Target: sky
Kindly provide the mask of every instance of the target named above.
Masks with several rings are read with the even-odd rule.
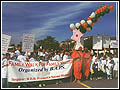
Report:
[[[54,39],[60,42],[65,40],[70,39],[73,33],[70,29],[70,24],[72,23],[77,24],[75,23],[82,21],[80,20],[85,20],[89,17],[91,13],[96,11],[96,9],[100,8],[102,4],[113,5],[114,5],[114,10],[109,13],[110,14],[105,14],[105,16],[101,17],[101,19],[97,22],[95,24],[90,32],[86,32],[83,36],[83,37],[90,36],[94,36],[98,34],[106,34],[115,37],[116,35],[116,12],[116,2],[2,2],[2,33],[5,34],[12,36],[11,44],[19,44],[20,41],[22,41],[22,37],[24,33],[34,34],[35,36],[35,40],[41,40],[45,38],[47,36],[52,36],[56,38]]]

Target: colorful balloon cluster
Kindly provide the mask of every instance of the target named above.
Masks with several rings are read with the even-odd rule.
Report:
[[[114,9],[114,6],[113,5],[109,5],[109,8],[106,4],[102,4],[100,8],[96,9],[96,11],[91,13],[91,15],[86,19],[88,20],[82,20],[74,25],[73,23],[71,24],[70,25],[70,30],[73,31],[75,29],[80,30],[80,32],[84,34],[86,32],[87,32],[91,31],[93,26],[94,26],[94,23],[98,22],[100,18],[106,14],[107,14]]]

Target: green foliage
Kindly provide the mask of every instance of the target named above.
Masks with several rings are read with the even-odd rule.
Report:
[[[42,40],[38,40],[37,43],[37,44],[38,49],[41,45],[44,49],[59,49],[59,43],[56,39],[55,41],[55,38],[51,36],[47,36],[46,38]]]

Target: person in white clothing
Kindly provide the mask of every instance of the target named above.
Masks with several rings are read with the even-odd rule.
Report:
[[[22,54],[20,52],[20,47],[19,46],[15,52],[17,57]]]
[[[26,62],[26,59],[25,52],[22,52],[22,55],[19,55],[17,59],[21,62]]]
[[[34,57],[34,55],[35,54],[31,53],[31,58],[30,56],[29,62],[35,62],[36,61]]]
[[[107,75],[107,79],[112,79],[112,74],[113,64],[111,58],[111,56],[107,63],[106,68]]]
[[[113,60],[114,60],[114,64],[113,73],[113,78],[116,79],[118,78],[118,59],[117,55],[114,55]]]
[[[63,59],[60,57],[60,52],[57,52],[55,56],[54,55],[53,60],[59,61]]]
[[[8,72],[7,74],[8,70],[8,61],[10,57],[10,54],[7,53],[5,57],[4,59],[3,57],[2,64],[2,88],[4,88],[8,87],[7,76]]]
[[[68,52],[66,50],[65,53],[63,57],[63,61],[67,61],[68,59]]]

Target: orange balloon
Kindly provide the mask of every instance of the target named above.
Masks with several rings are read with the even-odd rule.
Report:
[[[92,19],[93,18],[89,17],[88,16],[87,21]]]
[[[96,12],[98,14],[102,11],[99,9],[97,9]]]
[[[88,25],[85,21],[85,24],[84,22],[82,26],[85,28],[87,28]]]
[[[94,26],[94,23],[89,24],[92,26]]]
[[[89,32],[90,32],[90,28],[86,28],[86,31]]]
[[[97,18],[96,21],[97,22],[100,20]]]
[[[103,9],[101,8],[99,8],[101,13],[102,11],[103,13]]]
[[[81,22],[80,23],[79,21],[80,25],[82,25]]]
[[[106,8],[103,6],[102,9],[103,13],[104,12]]]
[[[74,29],[70,28],[71,31],[74,31],[72,30]]]
[[[102,6],[106,9],[108,6],[106,5]]]
[[[110,10],[113,10],[114,8],[113,4],[112,6],[111,4],[109,7]]]

